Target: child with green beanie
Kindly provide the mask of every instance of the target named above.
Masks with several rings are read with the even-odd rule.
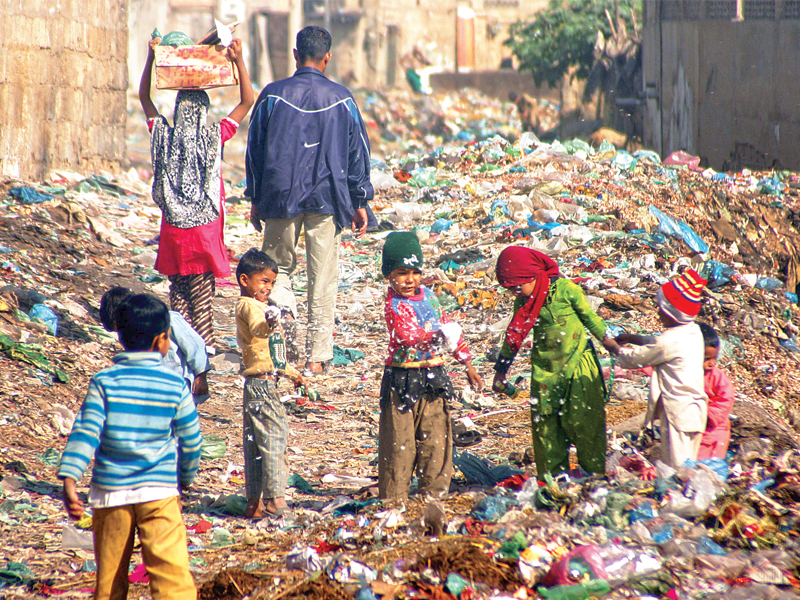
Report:
[[[416,468],[420,493],[438,496],[448,493],[452,472],[452,428],[448,403],[456,395],[445,367],[444,353],[449,352],[466,367],[467,377],[472,389],[481,390],[482,381],[472,364],[470,352],[461,335],[460,327],[449,320],[432,291],[421,285],[423,254],[418,238],[413,232],[392,232],[386,239],[382,254],[382,274],[390,281],[384,308],[389,337],[389,351],[381,387],[378,461],[379,465],[379,494],[381,498],[407,499],[412,474]]]

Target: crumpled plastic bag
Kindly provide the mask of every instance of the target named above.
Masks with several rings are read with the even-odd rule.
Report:
[[[224,458],[226,451],[226,439],[213,434],[204,436],[201,448],[201,459],[208,460]]]
[[[648,206],[648,211],[659,220],[658,231],[663,234],[683,240],[689,248],[695,252],[704,253],[708,252],[709,248],[708,244],[700,238],[698,234],[688,225],[682,221],[675,219],[664,213],[653,205]]]
[[[66,383],[69,378],[67,374],[52,365],[45,355],[40,352],[38,346],[31,344],[24,344],[15,342],[5,334],[0,334],[0,351],[4,352],[8,357],[14,360],[21,360],[55,376],[60,383]]]
[[[26,585],[33,580],[33,574],[25,563],[8,561],[5,567],[0,570],[0,589],[9,586],[19,586]]]
[[[495,521],[501,517],[513,506],[517,506],[517,500],[514,498],[499,496],[487,496],[480,501],[471,511],[470,516],[475,519],[482,521]]]
[[[332,362],[333,366],[347,366],[365,357],[365,353],[355,349],[347,348],[342,348],[337,345],[334,345]]]
[[[24,186],[20,186],[9,189],[9,194],[22,204],[30,204],[41,203],[52,199],[54,197],[50,194],[40,192],[31,187]]]
[[[71,432],[75,420],[75,416],[72,410],[62,405],[57,404],[53,406],[53,411],[51,417],[51,424],[58,434],[62,436],[68,436]]]

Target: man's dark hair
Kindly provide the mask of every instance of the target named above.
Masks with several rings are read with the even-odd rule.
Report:
[[[702,322],[698,322],[698,326],[700,327],[702,334],[704,342],[704,346],[707,347],[720,348],[720,340],[718,336],[713,327],[706,323]]]
[[[236,271],[236,275],[237,283],[243,274],[249,277],[254,273],[266,270],[270,270],[277,274],[278,272],[278,266],[275,260],[262,251],[255,248],[250,248],[240,259]]]
[[[99,313],[101,322],[105,329],[112,332],[117,330],[117,313],[119,305],[125,300],[134,294],[133,290],[119,286],[117,286],[107,291],[101,298]]]
[[[119,340],[126,351],[135,352],[147,351],[152,348],[153,342],[158,335],[168,332],[170,327],[170,318],[168,308],[164,302],[152,296],[145,294],[135,294],[122,301],[117,310],[116,318]]]
[[[305,62],[309,60],[317,61],[321,61],[331,49],[332,41],[330,33],[323,28],[316,26],[307,26],[298,33],[296,39],[296,47],[300,62]]]

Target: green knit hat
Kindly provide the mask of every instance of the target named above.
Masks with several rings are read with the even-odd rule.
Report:
[[[388,277],[393,270],[399,267],[407,267],[421,270],[423,263],[423,254],[419,240],[415,233],[411,232],[392,232],[387,236],[382,253],[382,272],[384,277]]]

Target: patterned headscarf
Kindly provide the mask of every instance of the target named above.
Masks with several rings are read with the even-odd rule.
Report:
[[[165,221],[175,227],[186,229],[206,224],[217,219],[220,214],[220,192],[221,134],[219,122],[207,126],[207,119],[210,102],[207,93],[197,90],[181,90],[177,96],[174,114],[175,127],[170,127],[166,119],[160,114],[153,123],[151,141],[151,154],[154,167],[154,178],[152,192],[153,200],[161,210]]]
[[[504,249],[498,257],[496,267],[496,276],[501,286],[508,288],[531,282],[535,284],[532,294],[522,307],[516,312],[507,329],[505,340],[508,345],[514,352],[518,352],[526,336],[534,326],[547,297],[550,285],[550,278],[559,276],[560,272],[556,263],[546,255],[533,249],[516,246],[511,246]]]

